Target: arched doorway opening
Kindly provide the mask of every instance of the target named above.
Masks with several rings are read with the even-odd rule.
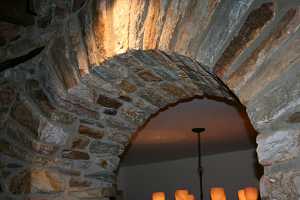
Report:
[[[193,98],[168,107],[155,114],[146,124],[137,131],[131,140],[131,143],[122,157],[118,174],[118,185],[119,195],[124,199],[151,199],[152,192],[164,191],[167,195],[167,199],[174,199],[174,193],[176,189],[187,189],[196,195],[196,199],[200,199],[199,192],[199,181],[197,169],[197,136],[192,133],[191,128],[199,126],[206,128],[205,134],[201,135],[204,176],[204,199],[209,199],[210,188],[215,187],[224,187],[228,199],[237,199],[237,192],[241,189],[250,186],[259,188],[259,180],[262,175],[262,167],[258,163],[255,151],[256,147],[255,139],[257,134],[251,124],[245,111],[241,106],[224,101],[217,100],[212,98]]]

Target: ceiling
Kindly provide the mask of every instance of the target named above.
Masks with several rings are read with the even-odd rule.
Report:
[[[218,101],[206,99],[195,99],[188,102],[180,103],[159,113],[155,116],[146,124],[142,130],[135,134],[129,147],[121,160],[121,165],[134,165],[180,159],[190,157],[197,156],[197,136],[190,130],[195,127],[203,127],[207,130],[201,136],[202,154],[208,155],[255,148],[255,142],[256,132],[252,127],[245,112],[241,112],[234,106]]]

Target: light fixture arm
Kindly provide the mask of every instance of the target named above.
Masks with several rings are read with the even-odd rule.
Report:
[[[193,128],[192,131],[197,134],[198,150],[198,169],[200,185],[200,200],[203,200],[203,172],[201,156],[202,156],[201,147],[201,140],[200,133],[205,131],[205,128]]]

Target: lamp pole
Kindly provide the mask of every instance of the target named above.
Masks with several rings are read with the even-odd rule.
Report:
[[[201,148],[201,140],[200,133],[204,132],[205,130],[205,128],[193,128],[192,131],[193,132],[197,134],[198,144],[198,169],[200,185],[200,200],[203,200],[203,175],[202,177],[203,172],[201,156],[202,155]]]

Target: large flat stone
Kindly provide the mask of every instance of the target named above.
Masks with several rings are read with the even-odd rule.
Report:
[[[93,127],[82,124],[81,124],[79,128],[79,133],[83,135],[85,135],[91,138],[98,139],[102,139],[105,134],[105,132],[98,128]]]
[[[272,133],[266,134],[262,133],[258,136],[257,140],[258,146],[257,151],[259,162],[263,165],[271,165],[275,163],[287,161],[297,157],[299,155],[300,151],[300,131],[298,130],[279,130]]]
[[[27,194],[31,192],[31,176],[30,171],[26,170],[20,172],[11,178],[9,185],[9,191],[14,194]]]
[[[120,151],[120,146],[112,143],[108,143],[100,141],[92,141],[89,147],[90,152],[96,154],[102,154],[115,155],[119,155]]]
[[[37,169],[33,169],[30,174],[31,178],[30,183],[31,191],[34,192],[60,192],[64,190],[65,185],[64,181],[64,177],[62,175],[55,172],[42,169],[41,170]]]

